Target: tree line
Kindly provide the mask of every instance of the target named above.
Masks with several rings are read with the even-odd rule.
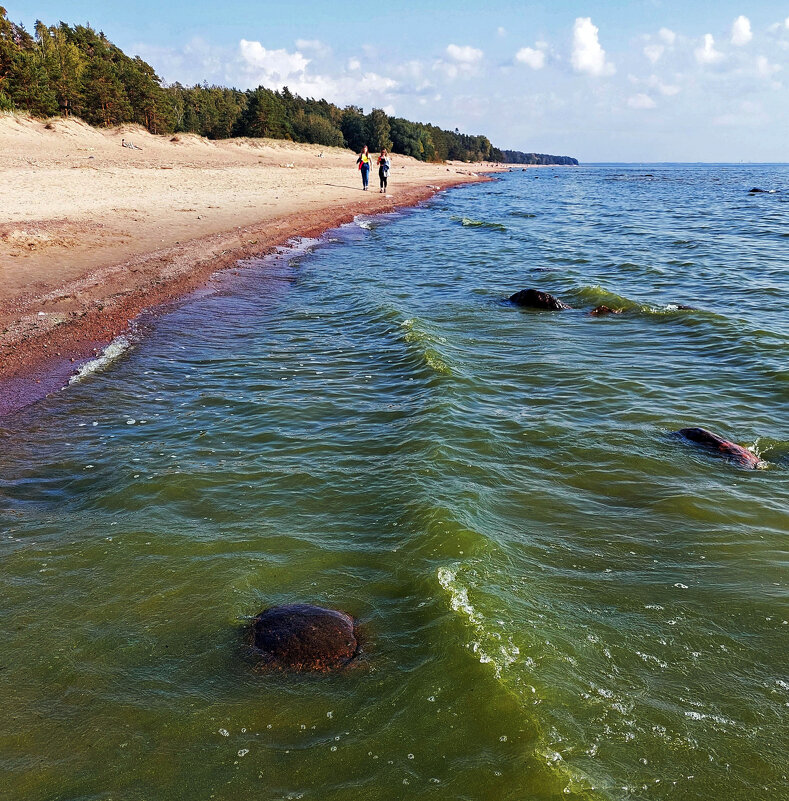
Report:
[[[360,150],[365,143],[373,152],[383,148],[424,161],[484,161],[528,163],[578,163],[574,159],[498,149],[483,135],[470,135],[387,115],[382,109],[374,109],[366,115],[362,108],[350,105],[343,108],[327,101],[301,97],[284,88],[277,91],[261,86],[247,91],[207,85],[164,85],[151,66],[139,57],[129,57],[101,33],[86,25],[71,26],[62,22],[53,27],[37,21],[33,34],[8,19],[6,10],[0,6],[0,111],[21,111],[42,119],[50,116],[77,117],[99,127],[135,122],[155,134],[190,132],[212,139],[235,137],[267,137]]]
[[[546,154],[530,153],[514,150],[502,150],[503,157],[502,161],[506,163],[511,163],[537,165],[578,165],[578,160],[572,157],[566,156],[557,156]]]

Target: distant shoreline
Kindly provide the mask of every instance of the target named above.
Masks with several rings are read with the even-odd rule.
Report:
[[[370,191],[364,194],[352,151],[266,140],[225,140],[213,143],[195,136],[158,137],[132,126],[105,132],[76,121],[58,121],[48,130],[42,122],[13,117],[0,120],[0,179],[7,185],[9,202],[0,221],[0,257],[3,279],[0,288],[0,415],[10,413],[62,387],[76,368],[103,348],[141,312],[177,299],[204,284],[215,271],[233,266],[241,259],[264,255],[295,238],[316,237],[363,214],[375,214],[417,204],[444,188],[486,179],[480,172],[508,171],[513,165],[426,164],[406,157],[395,157],[390,184],[391,197],[378,194],[376,170],[372,171]],[[121,148],[121,139],[131,140],[140,150]]]
[[[673,166],[682,167],[704,166],[715,167],[737,167],[741,168],[760,167],[784,167],[789,166],[789,162],[664,162],[582,162],[577,166],[608,167],[669,167]]]

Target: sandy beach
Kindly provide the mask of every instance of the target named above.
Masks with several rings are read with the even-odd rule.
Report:
[[[442,188],[480,179],[496,167],[490,164],[428,164],[403,156],[394,156],[388,196],[380,195],[374,173],[369,192],[363,192],[352,151],[266,139],[207,140],[193,135],[154,136],[136,125],[101,131],[76,120],[39,121],[11,115],[0,116],[0,358],[0,414],[60,387],[77,365],[119,334],[140,311],[167,302],[203,284],[215,270],[234,265],[240,259],[265,253],[295,237],[316,236],[363,213],[378,213],[417,203]]]

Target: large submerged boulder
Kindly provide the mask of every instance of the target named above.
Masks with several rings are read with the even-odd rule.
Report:
[[[571,307],[549,293],[530,288],[515,293],[509,297],[509,301],[514,304],[519,306],[538,309],[549,310],[561,310],[570,309]]]
[[[759,457],[747,449],[723,438],[703,428],[684,428],[675,433],[686,439],[707,449],[718,453],[733,462],[747,469],[755,469],[765,466]]]
[[[357,656],[359,649],[354,618],[344,612],[305,604],[294,604],[272,607],[261,612],[251,623],[251,636],[253,649],[261,656],[263,668],[288,671],[310,671],[325,672],[345,666]]]

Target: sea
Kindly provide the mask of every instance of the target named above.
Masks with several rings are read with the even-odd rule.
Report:
[[[419,207],[368,218],[219,273],[199,292],[139,320],[64,389],[0,421],[0,708],[0,798],[10,801],[314,800],[583,801],[773,801],[789,798],[789,590],[789,166],[610,165],[520,170],[440,193]],[[246,643],[250,620],[268,606],[300,602],[340,609],[357,618],[363,653],[346,669],[321,675],[261,671]],[[698,425],[754,450],[765,467],[748,471],[673,434]],[[506,298],[526,287],[551,292],[573,308],[562,312],[518,308]],[[598,304],[623,312],[590,317]]]

